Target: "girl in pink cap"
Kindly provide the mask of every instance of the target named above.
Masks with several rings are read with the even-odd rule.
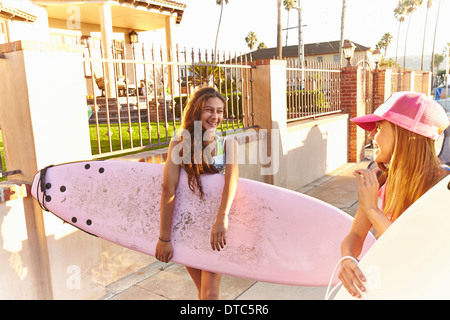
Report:
[[[435,151],[434,143],[449,124],[449,119],[443,108],[425,95],[412,92],[397,92],[376,109],[373,114],[351,119],[355,123],[365,130],[370,131],[369,138],[373,139],[374,151],[374,160],[378,166],[378,170],[364,169],[355,171],[354,174],[358,182],[358,209],[351,230],[342,243],[341,248],[342,256],[351,258],[342,260],[339,278],[350,294],[357,297],[361,297],[360,291],[366,291],[363,283],[366,279],[359,268],[355,258],[360,255],[367,234],[372,227],[378,236],[382,235],[391,224],[414,202],[448,174],[440,162]]]

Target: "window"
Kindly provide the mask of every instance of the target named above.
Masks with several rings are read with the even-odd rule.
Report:
[[[333,56],[334,63],[338,63],[336,64],[340,63],[340,59],[339,54]]]
[[[118,59],[123,60],[124,58],[124,41],[122,40],[113,40],[113,46],[114,50],[113,55],[114,53],[114,59]],[[116,74],[119,78],[119,76],[124,76],[125,64],[126,63],[116,63],[115,66],[116,70]]]
[[[50,28],[50,39],[51,43],[62,44],[80,44],[81,42],[80,37],[81,39],[81,33],[80,31],[76,31],[60,29],[54,29]]]
[[[10,42],[9,38],[7,22],[6,20],[0,18],[0,44],[6,43]]]
[[[79,36],[71,35],[64,35],[63,40],[65,44],[71,44],[75,45],[80,44],[80,38]]]
[[[318,62],[323,62],[323,57],[322,56],[318,56],[317,59]]]
[[[63,35],[55,34],[50,34],[50,38],[52,43],[60,44],[63,43]]]
[[[80,42],[84,47],[83,58],[91,58],[91,54],[89,49],[90,41],[90,36],[82,36],[80,40]],[[85,78],[89,78],[92,77],[91,67],[91,63],[84,60],[83,61]]]

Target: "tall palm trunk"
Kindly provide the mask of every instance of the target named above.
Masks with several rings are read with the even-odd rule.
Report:
[[[214,62],[216,62],[218,61],[217,46],[218,38],[219,34],[219,30],[221,25],[222,16],[223,12],[224,0],[222,0],[221,3],[221,9],[219,21],[217,30],[215,42],[214,57]]]
[[[424,66],[424,52],[426,36],[426,32],[427,24],[429,9],[432,3],[432,2],[428,1],[427,6],[426,16],[425,21],[424,30],[423,43],[422,48],[421,65],[421,70],[423,70]]]
[[[434,34],[433,46],[432,51],[432,58],[431,67],[431,71],[434,72],[435,56],[435,46],[437,30],[438,22],[439,18],[440,6],[440,0],[438,2],[437,18],[436,19]],[[434,86],[435,79],[435,75],[433,75],[432,80],[433,78],[433,83],[432,85]]]
[[[289,45],[288,44],[288,40],[289,28],[289,22],[290,10],[288,10],[287,22],[286,31],[286,41],[285,46]]]
[[[400,29],[402,22],[400,19],[399,23],[397,35],[396,48],[396,55],[395,62],[397,65],[398,57],[398,48],[400,33]]]
[[[405,41],[404,53],[403,62],[403,70],[406,70],[406,53],[407,45],[408,35],[410,24],[412,14],[411,13],[408,20],[408,24],[406,32]]]
[[[281,0],[277,0],[277,53],[278,59],[282,60],[282,27],[281,14],[282,10],[281,7],[282,5]]]
[[[340,43],[339,54],[339,59],[341,65],[343,56],[342,49],[344,42],[345,21],[346,11],[346,0],[343,0],[342,3],[341,25],[341,27]]]

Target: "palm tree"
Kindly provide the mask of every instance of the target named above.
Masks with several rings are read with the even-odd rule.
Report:
[[[442,54],[436,53],[434,56],[434,62],[435,64],[433,70],[434,73],[434,68],[436,68],[436,74],[438,73],[440,64],[444,61],[445,57],[444,58],[445,52]]]
[[[258,51],[259,49],[263,49],[267,48],[266,44],[264,42],[260,42],[257,47]]]
[[[406,65],[406,52],[408,35],[412,14],[414,13],[418,6],[422,5],[423,0],[406,0],[406,15],[409,16],[408,23],[405,40],[405,44],[403,62],[403,68],[405,71]]]
[[[289,27],[289,18],[290,10],[294,8],[296,4],[296,0],[283,0],[283,4],[285,8],[288,12],[287,20],[287,24],[286,28],[288,29]],[[286,47],[288,44],[288,38],[289,30],[286,30]]]
[[[222,18],[223,9],[224,1],[226,5],[227,3],[228,5],[229,0],[224,0],[226,1],[220,0],[216,0],[216,4],[219,5],[221,5],[221,9],[219,21],[216,35],[215,44],[215,48],[214,53],[215,59],[214,63],[217,59],[217,44],[219,32],[220,27]]]
[[[387,49],[392,40],[393,36],[388,32],[387,33],[386,32],[378,43],[377,45],[379,49],[384,49],[384,54],[385,58],[387,54]]]
[[[250,31],[247,36],[246,38],[245,36],[245,42],[246,40],[248,47],[249,45],[250,50],[253,50],[254,47],[258,40],[257,41],[257,37],[255,33],[256,32]]]
[[[424,53],[425,43],[426,35],[427,21],[428,17],[429,9],[432,5],[433,4],[433,0],[427,0],[427,9],[424,28],[423,44],[422,49],[421,66],[421,70],[423,70],[424,60]]]
[[[399,21],[399,25],[398,29],[396,47],[396,54],[395,63],[397,63],[398,55],[398,46],[400,34],[400,28],[402,23],[405,19],[406,1],[404,0],[400,0],[398,3],[397,7],[394,10],[394,17]]]
[[[344,44],[344,35],[345,25],[346,7],[346,0],[343,0],[342,2],[342,6],[341,23],[341,34],[340,41],[339,60],[342,65],[342,59],[343,55],[342,52],[342,48]]]

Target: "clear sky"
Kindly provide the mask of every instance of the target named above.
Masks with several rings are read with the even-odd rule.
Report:
[[[224,9],[219,36],[218,50],[222,50],[241,53],[250,51],[244,39],[251,30],[255,32],[259,42],[263,42],[269,47],[276,47],[276,37],[277,15],[276,0],[230,0]],[[384,33],[388,32],[394,37],[387,51],[387,57],[395,57],[398,23],[392,14],[399,0],[347,0],[347,6],[345,32],[345,38],[373,49]],[[220,7],[215,0],[177,0],[187,5],[181,22],[174,30],[174,40],[182,47],[201,49],[213,49],[220,12]],[[303,34],[304,44],[308,43],[340,40],[342,0],[302,0],[302,4]],[[426,0],[424,4],[413,14],[410,26],[407,49],[407,56],[421,55],[426,12]],[[440,13],[435,52],[442,53],[446,43],[450,41],[450,0],[441,0]],[[426,38],[425,54],[431,54],[438,4],[439,0],[435,0],[429,11]],[[408,21],[408,17],[402,25],[399,40],[399,56],[403,56],[405,36]],[[289,33],[288,45],[297,45],[298,29],[292,29]],[[294,10],[289,15],[290,19],[289,26],[298,26],[298,12]],[[283,29],[287,26],[287,11],[283,9]],[[286,40],[286,31],[283,31],[283,46]]]

